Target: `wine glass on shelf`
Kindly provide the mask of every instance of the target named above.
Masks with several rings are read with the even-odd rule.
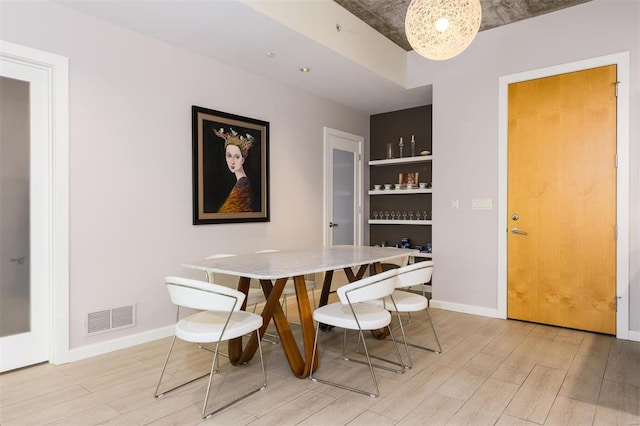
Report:
[[[428,220],[428,214],[427,210],[424,210],[423,213],[423,218],[424,220]]]
[[[395,216],[395,212],[392,211],[391,214],[391,219],[394,220],[395,220],[396,214]]]
[[[375,220],[379,219],[378,218],[378,212],[376,211],[374,211],[373,214]]]
[[[409,213],[409,220],[411,220],[412,222],[413,218],[413,213],[411,210]]]
[[[405,211],[403,211],[402,216],[403,220],[406,220],[407,216],[407,212]]]
[[[386,211],[384,212],[385,220],[388,220],[389,219],[389,215],[388,211]]]

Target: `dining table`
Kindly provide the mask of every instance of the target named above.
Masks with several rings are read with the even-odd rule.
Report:
[[[184,267],[220,274],[224,274],[238,277],[238,289],[247,295],[251,279],[259,280],[267,302],[262,309],[263,325],[259,331],[261,339],[272,319],[279,335],[282,347],[290,367],[296,377],[304,378],[317,369],[318,357],[313,357],[315,330],[313,318],[313,309],[310,303],[305,282],[305,275],[324,273],[319,306],[327,304],[335,271],[343,270],[349,282],[353,282],[364,277],[371,266],[375,274],[382,272],[382,264],[388,260],[415,255],[419,250],[386,247],[377,247],[353,245],[340,245],[311,249],[303,249],[276,251],[263,253],[250,253],[221,258],[201,260],[183,264]],[[285,285],[289,279],[293,279],[296,295],[302,339],[302,353],[300,349],[280,303],[280,299]],[[246,363],[251,360],[258,348],[257,338],[250,338],[244,348],[242,338],[230,340],[228,349],[230,362],[236,365]],[[247,308],[245,299],[242,309]],[[311,361],[315,358],[313,367]]]

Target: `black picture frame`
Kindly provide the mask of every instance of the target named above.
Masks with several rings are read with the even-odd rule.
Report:
[[[192,105],[192,123],[193,225],[210,224],[254,222],[269,222],[269,122]],[[227,155],[231,162],[228,166]],[[237,156],[243,157],[241,162]]]

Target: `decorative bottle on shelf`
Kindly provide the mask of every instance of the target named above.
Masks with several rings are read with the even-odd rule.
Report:
[[[415,155],[415,139],[413,134],[411,137],[411,156],[414,157]]]
[[[392,159],[394,158],[393,145],[392,143],[387,143],[387,154],[386,158],[388,159]]]
[[[403,144],[403,139],[404,138],[400,137],[399,144],[399,158],[403,158],[403,148],[404,142]]]

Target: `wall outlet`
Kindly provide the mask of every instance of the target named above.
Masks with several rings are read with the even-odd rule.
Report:
[[[471,204],[471,209],[474,210],[491,210],[492,208],[492,200],[490,199],[472,199]]]
[[[457,199],[452,199],[451,206],[452,209],[459,209],[459,200]]]

